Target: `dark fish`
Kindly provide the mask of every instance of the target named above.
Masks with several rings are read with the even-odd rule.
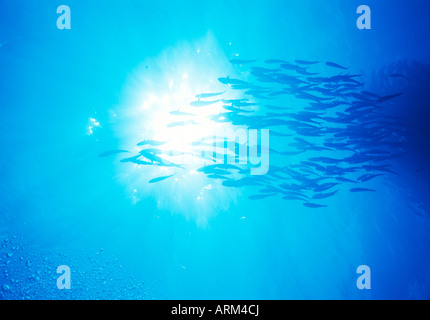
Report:
[[[275,193],[271,193],[273,194],[264,194],[256,195],[252,195],[248,197],[251,200],[258,200],[274,196],[277,194]]]
[[[122,159],[121,162],[130,162],[139,165],[145,165],[150,166],[148,165],[153,165],[153,163],[146,161],[138,159],[139,155],[138,157],[134,157],[125,159]]]
[[[298,142],[302,144],[309,145],[310,145],[312,144],[304,139],[297,137],[293,138]]]
[[[304,199],[302,197],[294,195],[286,195],[282,197],[284,198],[282,199],[287,200],[298,200],[303,201]]]
[[[136,156],[135,156],[127,158],[121,159],[120,162],[125,163],[131,162],[142,161],[138,159],[140,156],[140,155]]]
[[[220,77],[222,78],[218,78],[218,81],[224,84],[235,85],[246,85],[249,84],[245,81],[237,79],[233,79],[229,77],[224,77],[226,78]]]
[[[281,66],[283,69],[296,71],[301,70],[306,70],[303,67],[299,66],[286,62],[286,63],[281,64]]]
[[[181,165],[162,159],[160,160],[162,161],[158,161],[160,162],[155,165],[162,167],[174,167],[184,169],[186,169]]]
[[[205,93],[196,95],[196,98],[201,99],[209,98],[212,97],[221,95],[226,92],[224,90],[223,92],[215,93]]]
[[[247,110],[236,107],[232,105],[225,105],[222,107],[226,110],[238,113],[252,113],[255,111],[251,110]]]
[[[398,175],[398,173],[392,170],[391,170],[387,168],[391,166],[389,165],[383,165],[379,166],[369,165],[365,165],[361,167],[367,171],[367,172],[372,171],[379,171],[391,173],[397,175]]]
[[[362,182],[366,182],[371,180],[379,176],[383,176],[383,174],[366,174],[361,176],[357,179]]]
[[[112,151],[107,151],[100,154],[99,157],[106,157],[117,154],[124,153],[129,153],[129,151],[125,150],[110,150]]]
[[[145,149],[139,151],[139,152],[141,155],[154,154],[163,154],[164,152],[163,150],[155,148],[147,148]]]
[[[164,160],[162,158],[152,153],[146,153],[148,154],[143,154],[143,158],[144,157],[150,161],[154,163],[156,162],[160,163]]]
[[[336,186],[337,185],[339,184],[334,182],[332,183],[326,183],[316,187],[314,190],[317,192],[322,192],[330,189]]]
[[[256,103],[253,103],[241,101],[234,101],[236,102],[231,102],[232,107],[233,106],[240,107],[249,107],[257,105]]]
[[[316,75],[320,73],[310,72],[306,71],[308,70],[297,69],[296,72],[303,75]]]
[[[231,164],[215,164],[213,165],[208,165],[200,168],[196,170],[198,172],[207,173],[205,174],[214,173],[214,170],[239,170],[237,171],[243,170],[239,167]]]
[[[319,61],[310,61],[300,60],[296,60],[294,61],[298,64],[305,65],[311,65],[319,63]]]
[[[304,206],[310,208],[320,208],[327,207],[327,205],[321,205],[313,203],[303,203]]]
[[[331,62],[326,62],[325,64],[328,66],[341,69],[347,70],[348,68],[345,67],[335,63]]]
[[[274,69],[259,67],[251,67],[251,72],[252,70],[253,74],[258,75],[270,73],[276,72],[280,70],[281,69]]]
[[[397,93],[399,94],[388,95],[383,97],[378,100],[379,103],[384,102],[392,99],[402,95],[404,93]]]
[[[334,191],[330,193],[323,194],[323,193],[316,194],[311,198],[314,199],[324,199],[335,195],[338,191],[336,191],[338,190]]]
[[[354,183],[358,183],[358,182],[347,178],[341,177],[337,177],[336,180],[340,182]]]
[[[349,190],[351,191],[349,192],[355,192],[353,193],[360,192],[374,192],[377,190],[365,188],[353,188]]]
[[[157,177],[159,178],[155,178],[149,181],[150,184],[155,183],[165,180],[174,176],[176,174],[172,174],[172,175]]]

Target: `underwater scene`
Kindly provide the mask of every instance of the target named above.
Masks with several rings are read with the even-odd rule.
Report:
[[[0,300],[405,300],[430,298],[430,69],[430,2],[423,0],[206,0],[40,1],[0,0]]]

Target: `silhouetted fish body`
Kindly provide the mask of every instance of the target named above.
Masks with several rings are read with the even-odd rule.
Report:
[[[284,198],[282,199],[287,200],[295,200],[304,201],[304,199],[300,197],[292,195],[286,195],[282,197]]]
[[[125,163],[138,161],[138,158],[140,158],[140,155],[136,156],[135,156],[127,158],[121,159],[120,162]]]
[[[118,154],[123,153],[129,153],[129,151],[125,150],[110,150],[112,151],[107,151],[100,154],[99,153],[99,157],[107,157],[109,156]]]
[[[321,205],[313,203],[303,203],[304,206],[310,208],[320,208],[327,207],[327,205]]]
[[[336,180],[340,182],[353,183],[358,183],[358,182],[347,178],[341,177],[336,177]]]
[[[298,69],[295,71],[299,74],[306,75],[318,75],[319,73],[308,72],[307,70]]]
[[[266,199],[264,198],[272,197],[276,195],[276,193],[271,193],[273,194],[264,194],[256,195],[252,195],[248,197],[251,200],[257,200]]]
[[[155,183],[163,181],[174,176],[176,174],[172,174],[172,175],[157,177],[159,178],[155,178],[149,181],[150,184]]]
[[[374,192],[377,190],[365,188],[353,188],[349,190],[351,191],[350,192],[356,193],[359,192]]]
[[[381,103],[392,99],[402,95],[404,93],[397,93],[399,94],[388,95],[383,97],[378,100],[379,103]]]
[[[224,77],[226,78],[220,77],[222,78],[218,78],[218,81],[224,84],[233,85],[246,85],[249,84],[245,81],[237,79],[233,79],[229,77]]]
[[[362,182],[366,182],[371,180],[377,177],[382,176],[384,175],[382,174],[366,174],[361,176],[357,179]]]
[[[326,183],[319,186],[314,189],[315,192],[322,192],[330,189],[334,187],[339,184],[338,182],[335,182],[331,183]]]
[[[294,61],[298,64],[305,65],[313,65],[319,63],[319,61],[310,61],[300,60],[296,60]]]
[[[324,193],[315,194],[315,195],[311,198],[316,200],[323,199],[324,199],[335,195],[338,191],[337,190],[329,193],[322,194]]]
[[[328,62],[324,63],[328,66],[341,69],[347,70],[349,68],[347,68],[336,63],[330,62]]]
[[[286,62],[286,63],[281,64],[281,68],[288,70],[295,70],[293,71],[302,70],[306,70],[303,67],[296,65]]]
[[[204,99],[212,97],[221,95],[225,93],[225,91],[217,93],[205,93],[196,95],[196,98],[200,99]]]
[[[361,167],[367,171],[367,172],[371,171],[375,171],[386,172],[398,175],[398,173],[392,170],[388,169],[391,165],[383,165],[379,166],[371,165],[365,165]]]

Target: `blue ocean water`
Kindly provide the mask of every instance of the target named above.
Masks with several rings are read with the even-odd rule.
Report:
[[[430,22],[426,19],[430,4],[426,1],[265,0],[265,1],[45,1],[0,0],[0,299],[428,299],[430,297],[430,258],[429,255],[430,204],[428,197]],[[217,171],[210,178],[205,171],[213,163],[208,158],[182,167],[171,159],[162,161],[151,151],[152,161],[142,163],[123,160],[140,154],[150,139],[169,144],[169,150],[196,150],[190,143],[200,141],[219,126],[270,129],[270,168],[283,168],[260,177],[247,175],[248,183],[240,187],[230,175]],[[372,9],[372,29],[358,30],[356,23],[358,5],[366,4]],[[64,264],[71,268],[71,290],[58,290],[56,268]],[[57,7],[63,4],[71,7],[71,30],[57,28]],[[357,267],[367,265],[371,269],[371,290],[358,290]],[[195,113],[199,126],[188,123],[176,131],[173,112]],[[221,104],[247,98],[251,108],[239,106],[243,112],[224,114]],[[319,109],[327,97],[358,108],[346,113],[345,109]],[[282,125],[274,125],[275,119],[294,129],[288,135],[274,136],[273,133],[282,133]],[[274,196],[253,201],[264,185]],[[315,194],[337,191],[333,196],[318,200]],[[337,75],[346,77],[340,87],[339,82],[326,82]],[[209,98],[196,99],[196,94],[221,93]],[[325,190],[335,177],[355,180],[351,183],[339,180]],[[202,108],[188,105],[193,102],[212,102]],[[304,94],[315,88],[323,89],[311,96]],[[282,197],[308,197],[305,202]],[[332,170],[353,170],[356,176]],[[337,145],[314,149],[323,142]],[[367,192],[351,192],[351,189],[368,188]],[[153,144],[149,149],[168,150]],[[295,70],[295,76],[279,76]],[[268,93],[284,91],[280,97]],[[288,107],[288,111],[266,107]],[[272,65],[268,59],[283,60]],[[310,111],[314,118],[303,120]],[[328,66],[325,62],[333,62],[339,67]],[[317,209],[302,204],[317,204]],[[342,121],[342,129],[333,129]],[[271,72],[254,68],[271,68]]]

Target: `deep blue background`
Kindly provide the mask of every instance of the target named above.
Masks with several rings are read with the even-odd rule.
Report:
[[[426,152],[418,152],[429,145],[414,145],[407,159],[397,164],[400,176],[377,181],[378,192],[373,194],[340,193],[326,210],[316,211],[280,200],[252,202],[238,196],[234,201],[225,194],[218,202],[227,202],[228,206],[211,202],[207,222],[200,224],[192,217],[158,206],[156,193],[149,192],[138,204],[130,200],[129,191],[117,178],[119,167],[112,161],[99,161],[98,153],[121,146],[121,136],[109,122],[109,112],[113,109],[120,114],[126,84],[130,76],[142,62],[156,57],[165,49],[179,47],[183,41],[192,42],[210,35],[226,58],[233,58],[237,52],[244,58],[269,58],[323,60],[336,61],[368,76],[370,84],[372,73],[400,60],[430,63],[429,2],[416,0],[368,1],[318,0],[246,1],[43,1],[0,0],[0,65],[0,244],[0,298],[15,299],[86,299],[127,298],[150,299],[250,299],[324,298],[335,299],[430,298],[429,220],[416,214],[411,203],[425,202],[428,189]],[[414,95],[415,100],[404,98],[395,111],[405,115],[415,105],[414,118],[428,117],[428,101],[422,90]],[[62,292],[56,288],[56,267],[63,263],[72,268],[72,291]],[[364,263],[372,268],[372,290],[364,292],[356,289],[356,268]],[[357,30],[356,7],[366,3],[372,10],[372,30]],[[72,13],[72,30],[58,30],[56,8],[62,4],[70,5]],[[89,117],[95,117],[103,126],[92,135],[87,135]]]

